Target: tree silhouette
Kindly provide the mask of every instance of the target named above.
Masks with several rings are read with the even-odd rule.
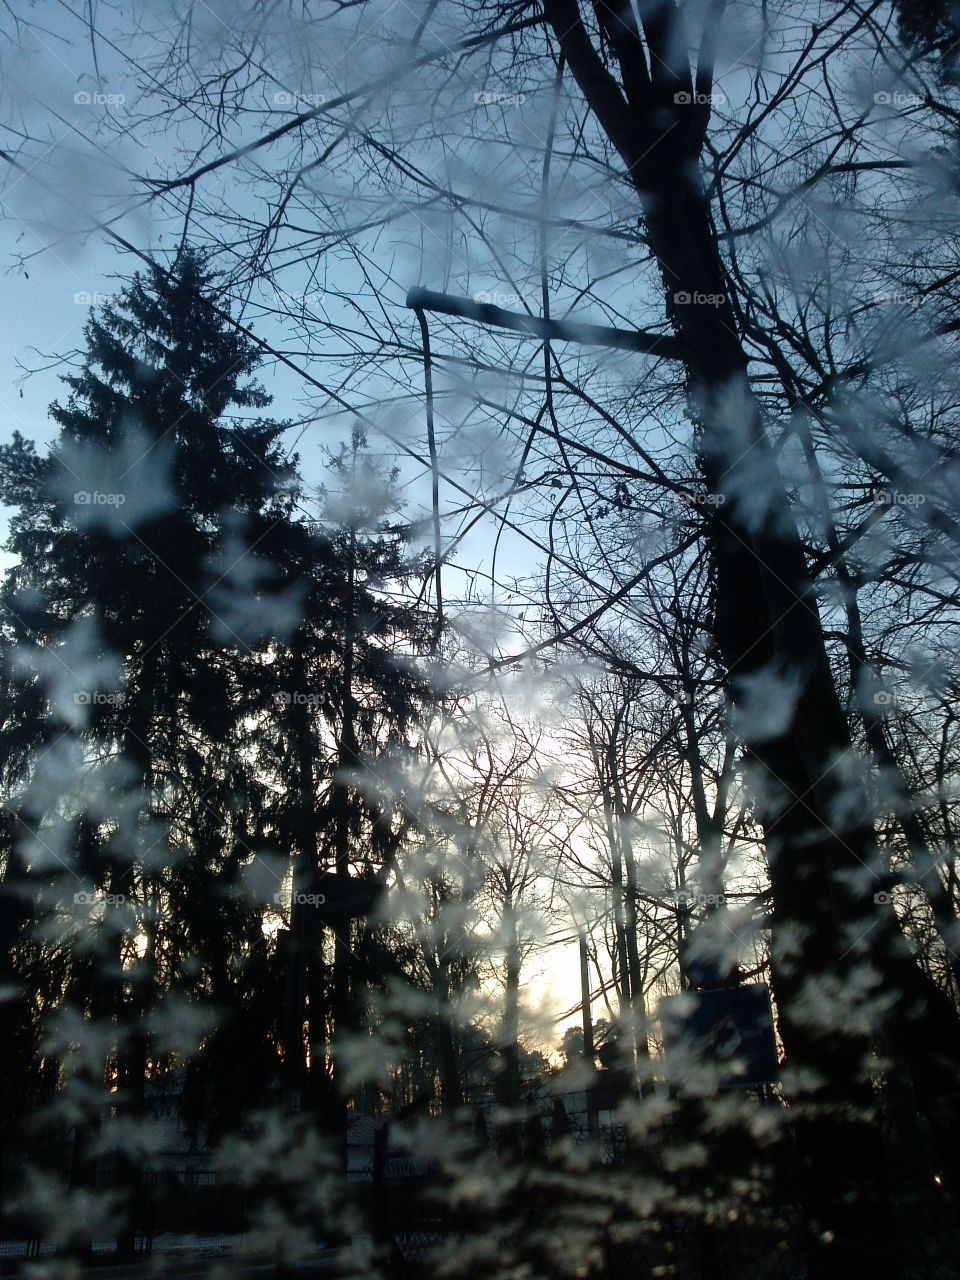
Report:
[[[296,887],[316,891],[323,869],[382,866],[395,836],[389,811],[348,777],[372,752],[400,742],[426,689],[407,661],[417,646],[418,614],[377,595],[404,567],[404,550],[396,534],[367,535],[360,515],[319,529],[303,518],[303,487],[281,444],[283,423],[235,418],[236,409],[263,409],[270,399],[251,378],[257,351],[218,314],[215,279],[199,254],[187,248],[168,272],[157,266],[89,320],[83,368],[67,378],[70,397],[50,410],[61,433],[46,459],[19,437],[3,449],[3,499],[17,506],[9,547],[20,560],[7,579],[0,604],[5,643],[21,652],[4,686],[3,769],[13,796],[7,827],[4,920],[10,975],[47,1013],[68,1007],[111,1028],[99,1062],[88,1061],[76,1080],[86,1088],[85,1121],[75,1126],[73,1182],[89,1182],[104,1100],[122,1117],[144,1119],[154,1093],[173,1090],[195,1142],[216,1140],[266,1097],[292,1044],[288,1022],[299,1014],[282,992],[306,974],[314,1067],[323,1067],[330,995],[317,978],[323,938],[313,919],[305,940],[318,964],[303,967],[296,951],[270,945],[263,927],[274,893],[250,893],[250,875],[263,848],[297,859]],[[174,1000],[188,1001],[203,1020],[193,1054],[171,1051],[152,1027]],[[28,1054],[20,1030],[3,1083],[8,1091],[27,1073],[24,1055],[42,1063],[38,1023],[25,1020],[34,1037]],[[37,936],[37,924],[61,921],[65,911],[76,916],[65,946]],[[136,1159],[119,1159],[131,1206],[140,1174]],[[347,1019],[351,983],[339,962],[341,1012]],[[54,764],[68,751],[73,775]]]

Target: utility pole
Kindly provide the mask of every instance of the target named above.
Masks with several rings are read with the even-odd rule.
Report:
[[[581,984],[582,1008],[583,1049],[584,1060],[589,1066],[593,1065],[594,1055],[593,1028],[589,976],[587,939],[585,931],[580,931],[579,938],[580,977]]]

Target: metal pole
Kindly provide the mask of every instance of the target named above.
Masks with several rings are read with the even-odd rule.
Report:
[[[627,330],[568,320],[557,321],[523,313],[511,312],[492,304],[414,287],[407,295],[406,306],[418,312],[430,312],[468,319],[484,325],[503,328],[547,340],[624,349],[664,358],[679,359],[681,355],[680,342],[671,334],[660,334],[639,330]]]

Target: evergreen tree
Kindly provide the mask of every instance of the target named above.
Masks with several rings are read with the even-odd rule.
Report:
[[[33,1012],[3,1069],[7,1096],[38,1065],[63,1083],[74,1060],[72,1103],[86,1116],[73,1126],[73,1182],[90,1183],[103,1101],[134,1121],[146,1116],[152,1094],[173,1090],[197,1143],[230,1131],[267,1096],[295,1039],[289,1027],[304,1010],[283,993],[307,980],[315,1063],[324,1063],[330,992],[321,981],[322,936],[314,924],[300,942],[317,960],[313,967],[270,939],[266,918],[278,909],[255,875],[261,850],[296,856],[298,883],[313,883],[334,863],[342,875],[383,862],[395,833],[388,810],[351,780],[372,753],[403,738],[425,689],[404,658],[418,647],[416,614],[388,601],[379,588],[403,569],[402,538],[384,527],[369,537],[362,517],[319,528],[304,520],[297,462],[282,452],[283,422],[238,417],[237,410],[264,410],[270,399],[251,377],[259,355],[216,303],[216,279],[199,254],[187,249],[169,272],[155,266],[88,322],[83,367],[66,379],[70,395],[50,410],[61,432],[46,458],[19,436],[0,451],[0,499],[17,508],[8,547],[19,558],[0,591],[0,629],[7,654],[0,725],[0,768],[11,798],[4,823],[2,927],[8,978]],[[84,1021],[86,1046],[64,1037],[65,1064],[55,1064],[39,1040],[45,1015],[72,1009]],[[179,1001],[195,1007],[195,1053],[162,1033]],[[352,988],[341,957],[333,968],[344,1022]],[[125,1158],[119,1168],[132,1203],[140,1175],[136,1159]],[[337,955],[347,955],[349,923],[338,927]]]
[[[215,889],[231,883],[256,831],[259,789],[243,753],[246,717],[262,694],[253,656],[271,630],[235,619],[227,591],[245,557],[237,542],[292,513],[288,487],[295,472],[280,448],[283,423],[233,420],[231,411],[266,407],[270,397],[249,377],[258,360],[254,347],[225,322],[215,302],[215,280],[198,254],[186,250],[168,273],[156,265],[87,323],[84,365],[66,379],[70,395],[50,409],[61,434],[45,459],[19,437],[3,453],[3,498],[17,508],[9,546],[20,561],[7,577],[0,600],[6,637],[19,656],[5,716],[3,758],[13,792],[14,823],[35,835],[11,846],[11,857],[35,880],[43,868],[48,934],[73,914],[76,926],[60,996],[85,1017],[114,1024],[103,1070],[122,1113],[139,1118],[157,1081],[147,1021],[163,990],[187,973],[208,998],[229,1008],[238,1001],[244,965],[262,941],[260,926],[240,900]],[[90,1127],[100,1126],[97,1093],[88,1089]],[[83,1164],[84,1126],[77,1125],[76,1165]],[[51,752],[70,757],[51,772]]]
[[[363,433],[355,429],[350,446],[333,459],[330,486],[320,492],[320,519],[313,525],[275,531],[288,542],[281,555],[296,567],[305,591],[303,624],[277,652],[271,669],[278,705],[261,738],[263,774],[287,780],[270,815],[276,845],[293,854],[289,926],[281,941],[288,957],[284,1044],[287,1087],[304,1101],[321,1106],[333,1130],[343,1134],[346,1095],[334,1086],[335,1060],[327,1051],[337,1033],[360,1029],[362,1002],[360,982],[377,985],[394,961],[369,934],[362,917],[330,916],[311,904],[354,875],[383,882],[411,817],[397,810],[388,787],[377,786],[378,768],[410,748],[409,736],[430,693],[411,659],[429,645],[433,633],[425,618],[396,592],[398,584],[424,568],[407,555],[402,527],[387,517],[394,500],[395,473],[383,475],[368,454]]]

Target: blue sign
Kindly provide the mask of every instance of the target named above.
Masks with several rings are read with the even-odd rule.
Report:
[[[778,1077],[778,1064],[768,987],[764,984],[750,984],[719,989],[687,992],[681,997],[668,997],[661,1001],[660,1010],[669,1072],[671,1049],[698,1064],[712,1064],[717,1070],[717,1087],[750,1086],[774,1083]]]

